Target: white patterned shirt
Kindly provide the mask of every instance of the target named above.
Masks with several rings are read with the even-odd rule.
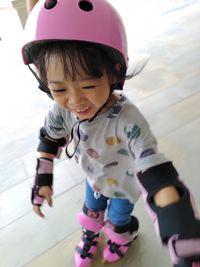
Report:
[[[146,120],[137,108],[126,96],[122,95],[118,101],[106,112],[97,116],[92,122],[86,121],[81,122],[76,118],[74,114],[63,108],[54,102],[53,103],[45,120],[45,127],[47,132],[51,137],[57,139],[65,136],[68,141],[73,128],[73,136],[75,147],[79,139],[81,139],[75,154],[76,161],[81,165],[87,176],[87,179],[94,192],[101,194],[109,198],[120,198],[129,199],[133,204],[138,198],[139,192],[136,180],[136,176],[137,172],[143,171],[151,167],[169,161],[166,157],[157,151],[157,142]],[[78,129],[79,124],[79,138],[77,133]]]

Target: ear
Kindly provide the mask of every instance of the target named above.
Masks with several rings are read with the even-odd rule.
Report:
[[[120,63],[116,63],[115,65],[116,75],[112,75],[114,76],[110,77],[110,79],[109,79],[111,84],[115,84],[117,81],[117,77],[116,77],[118,73],[119,73],[121,68],[121,64]]]
[[[121,64],[120,63],[116,63],[115,65],[115,69],[119,72],[121,68]]]

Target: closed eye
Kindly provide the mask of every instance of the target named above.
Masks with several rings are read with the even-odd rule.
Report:
[[[93,89],[97,86],[93,85],[88,85],[90,86],[83,86],[83,89]]]
[[[53,89],[52,91],[55,93],[61,93],[65,91],[67,89],[61,89],[63,88],[59,89]]]

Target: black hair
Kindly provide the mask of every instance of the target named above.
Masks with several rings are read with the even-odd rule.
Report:
[[[32,62],[36,67],[38,71],[39,76],[43,83],[47,85],[47,67],[51,56],[55,55],[59,57],[63,65],[64,71],[66,78],[70,75],[70,78],[75,79],[77,75],[81,75],[80,70],[80,66],[84,73],[90,77],[99,78],[103,75],[104,71],[109,77],[113,77],[117,82],[112,85],[113,89],[122,89],[126,74],[126,66],[124,58],[122,54],[118,51],[112,48],[106,46],[100,45],[93,43],[73,41],[52,41],[50,42],[41,42],[35,45],[29,50],[30,52],[29,56],[30,56]],[[69,62],[70,64],[70,72],[69,69]]]

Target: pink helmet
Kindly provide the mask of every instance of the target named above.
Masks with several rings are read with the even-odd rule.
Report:
[[[30,57],[30,48],[42,41],[65,40],[69,40],[90,42],[114,48],[122,54],[124,58],[127,67],[128,56],[127,53],[127,39],[125,29],[121,18],[117,11],[105,0],[40,0],[33,9],[28,18],[25,28],[25,44],[22,49],[22,53],[24,62],[26,64],[32,63],[32,59]]]

